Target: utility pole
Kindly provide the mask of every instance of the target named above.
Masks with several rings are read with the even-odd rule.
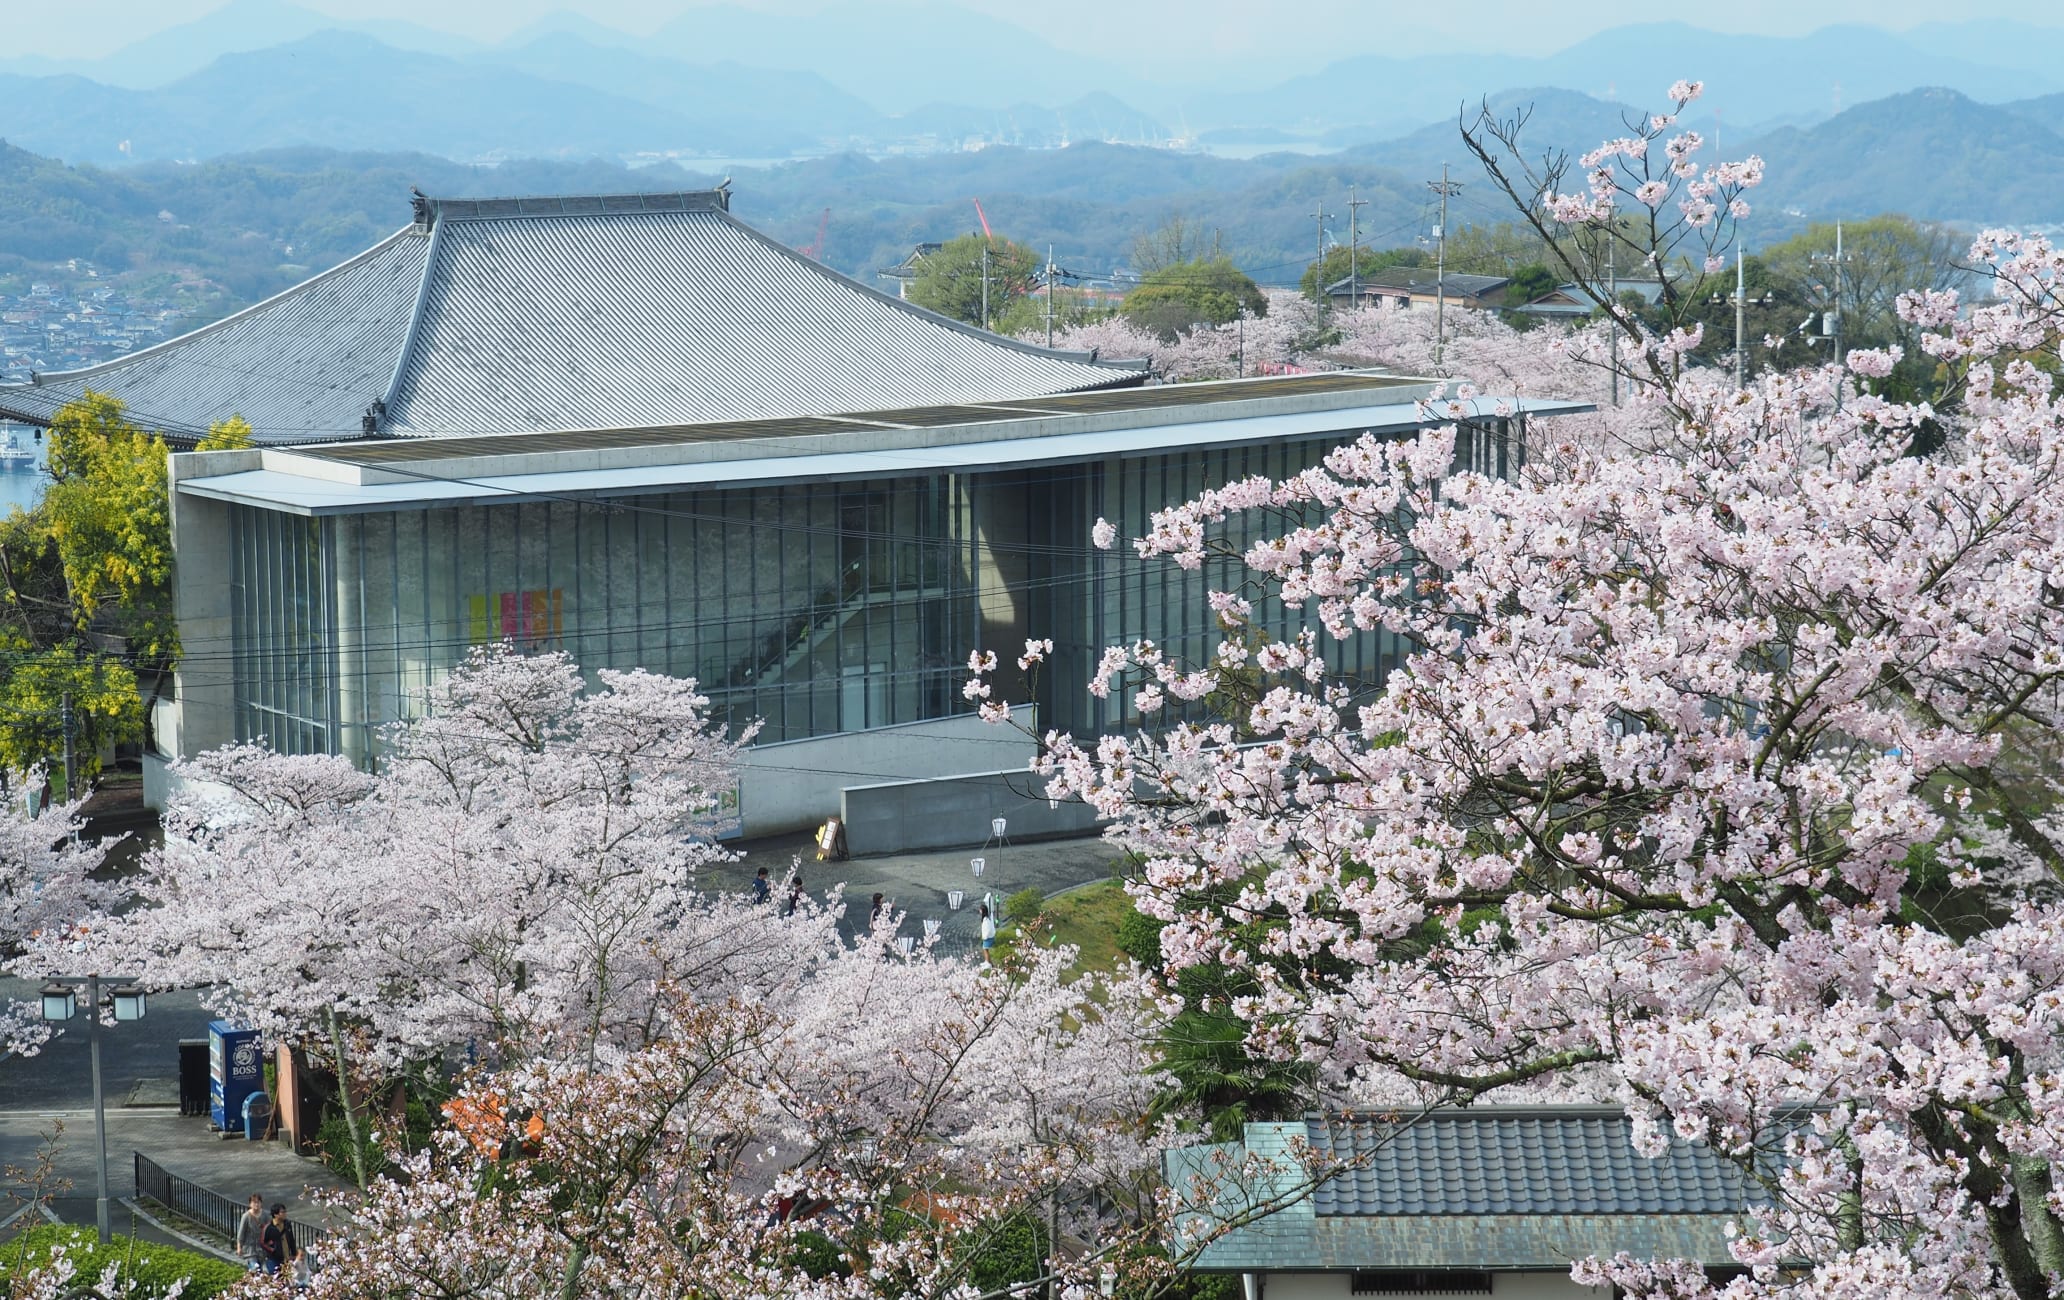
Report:
[[[1461,183],[1449,181],[1449,165],[1444,162],[1442,178],[1437,182],[1429,181],[1428,185],[1440,198],[1440,219],[1435,231],[1437,247],[1437,305],[1435,361],[1439,363],[1444,344],[1445,282],[1445,236],[1448,223],[1448,201],[1451,195],[1460,193],[1462,187]]]
[[[1843,230],[1842,223],[1838,220],[1836,224],[1836,236],[1834,258],[1834,321],[1830,330],[1834,361],[1839,366],[1842,362],[1841,330],[1844,310],[1844,273]],[[1837,94],[1839,97],[1839,82],[1837,82]]]
[[[981,253],[982,326],[984,330],[990,329],[989,282],[990,253],[986,242]]]
[[[1048,262],[1046,266],[1047,310],[1047,348],[1052,349],[1054,334],[1054,291],[1055,269],[1053,247],[1050,243]]]
[[[1833,307],[1827,315],[1826,326],[1833,348],[1833,361],[1839,365],[1842,359],[1841,339],[1841,325],[1845,293],[1844,276],[1843,227],[1841,221],[1836,222],[1834,254],[1813,254],[1814,262],[1831,264],[1833,275]]]
[[[1735,293],[1737,384],[1738,389],[1745,389],[1745,307],[1746,303],[1744,259],[1741,245],[1737,241],[1737,284]]]
[[[1324,272],[1323,267],[1326,254],[1324,221],[1331,215],[1324,212],[1322,200],[1315,208],[1314,216],[1316,224],[1316,259],[1314,265],[1315,288],[1319,297],[1323,299],[1327,297],[1327,286],[1323,279]]]
[[[1608,274],[1609,371],[1611,378],[1611,401],[1616,408],[1620,403],[1620,388],[1617,356],[1618,312],[1617,286],[1615,262],[1616,246],[1609,238],[1607,246]]]
[[[65,782],[64,798],[68,801],[76,798],[77,768],[76,751],[76,723],[71,694],[66,691],[61,698],[61,723],[63,754],[63,766]]]
[[[1358,242],[1358,209],[1370,202],[1356,198],[1356,188],[1351,186],[1348,205],[1350,209],[1350,300],[1356,306],[1360,306],[1359,289]]]

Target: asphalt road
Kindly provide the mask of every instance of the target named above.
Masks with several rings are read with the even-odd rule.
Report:
[[[144,1019],[101,1027],[104,1094],[110,1106],[124,1105],[141,1081],[172,1089],[169,1095],[176,1099],[178,1044],[182,1039],[206,1039],[209,1016],[195,991],[150,994]],[[85,1018],[81,1012],[33,1057],[0,1060],[0,1112],[90,1111],[92,1100],[90,1057]],[[37,1002],[41,981],[0,977],[0,998]]]

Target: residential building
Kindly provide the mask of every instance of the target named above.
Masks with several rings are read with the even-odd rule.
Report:
[[[1444,296],[1447,306],[1476,309],[1504,307],[1511,277],[1467,274],[1449,271],[1444,276],[1436,268],[1392,266],[1373,271],[1354,279],[1344,278],[1327,286],[1326,293],[1335,306],[1373,306],[1391,303],[1405,307],[1437,304]]]
[[[1633,1150],[1630,1121],[1620,1107],[1479,1106],[1418,1113],[1315,1115],[1297,1121],[1247,1124],[1240,1143],[1181,1148],[1166,1153],[1166,1172],[1192,1226],[1174,1246],[1199,1272],[1240,1275],[1248,1300],[1330,1300],[1360,1295],[1415,1297],[1476,1295],[1501,1300],[1609,1299],[1609,1288],[1582,1287],[1569,1278],[1572,1262],[1590,1257],[1682,1258],[1699,1262],[1718,1280],[1742,1272],[1728,1251],[1729,1224],[1745,1225],[1758,1192],[1741,1168],[1704,1145],[1672,1135],[1663,1154],[1650,1160]]]
[[[895,266],[881,269],[877,274],[896,283],[896,293],[899,300],[907,300],[910,287],[917,278],[923,261],[943,249],[942,242],[931,241],[918,243],[906,258]]]
[[[1580,319],[1589,317],[1598,306],[1580,285],[1570,283],[1559,286],[1541,297],[1512,309],[1517,313],[1559,319]],[[1622,296],[1632,294],[1645,305],[1652,306],[1661,300],[1663,286],[1660,281],[1627,279],[1617,281],[1615,287]]]

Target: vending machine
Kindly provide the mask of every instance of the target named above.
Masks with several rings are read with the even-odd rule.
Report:
[[[240,1028],[226,1021],[213,1021],[209,1023],[210,1114],[212,1126],[221,1131],[241,1134],[242,1109],[246,1097],[263,1091],[263,1072],[260,1036],[256,1030]]]

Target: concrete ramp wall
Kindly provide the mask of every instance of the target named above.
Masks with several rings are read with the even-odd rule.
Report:
[[[1043,794],[1044,779],[1022,768],[845,787],[842,792],[843,812],[850,852],[859,855],[929,850],[982,843],[989,834],[992,818],[1005,817],[1008,839],[1018,841],[1091,833],[1099,824],[1093,809],[1079,802],[1064,801],[1052,806]]]
[[[1027,769],[1037,743],[1026,733],[1037,721],[1030,705],[1013,708],[1013,726],[987,724],[972,713],[863,731],[750,746],[743,753],[740,773],[743,835],[755,837],[814,827],[841,809],[841,792],[849,787],[883,782],[918,781],[964,773],[1017,769],[1027,789],[1037,789]],[[978,823],[986,829],[988,813]],[[964,836],[944,842],[964,843]],[[979,844],[987,830],[972,839]]]

